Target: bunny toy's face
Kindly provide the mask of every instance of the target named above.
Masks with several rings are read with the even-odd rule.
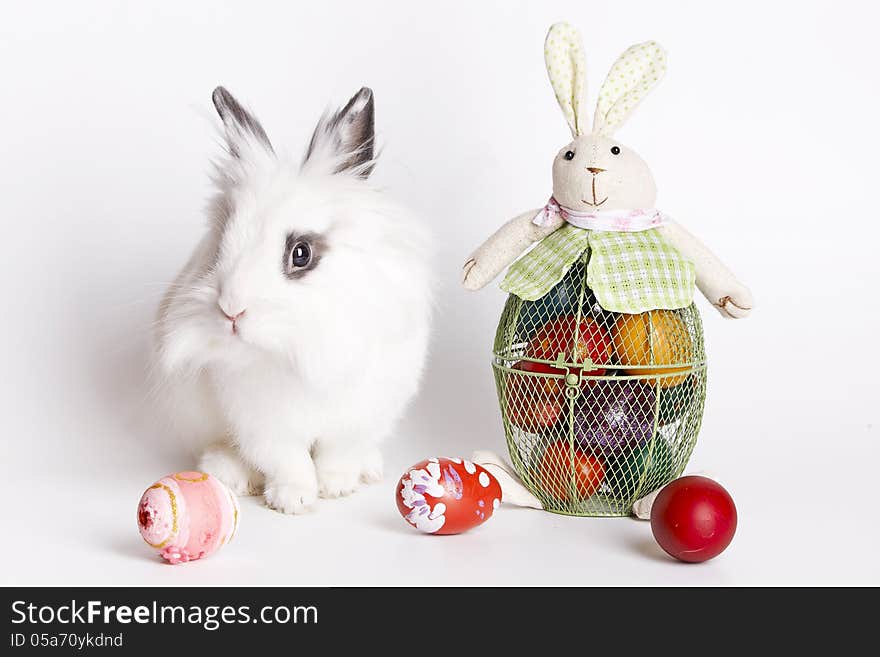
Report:
[[[589,135],[578,137],[561,149],[556,156],[553,165],[553,191],[556,201],[563,207],[583,212],[629,209],[653,208],[656,200],[656,187],[649,167],[635,152],[614,140],[603,136]]]
[[[553,190],[556,201],[563,207],[580,212],[645,209],[653,209],[656,199],[656,189],[652,174],[646,163],[632,150],[614,140],[612,136],[660,79],[666,69],[666,54],[658,44],[651,41],[633,45],[617,59],[599,90],[591,130],[586,107],[586,65],[581,35],[567,22],[552,25],[545,42],[545,63],[553,90],[574,138],[558,152],[553,165]]]

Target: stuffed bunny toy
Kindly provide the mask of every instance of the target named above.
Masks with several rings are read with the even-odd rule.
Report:
[[[624,52],[613,66],[599,92],[594,118],[590,128],[585,99],[585,60],[580,34],[571,26],[562,22],[551,27],[545,43],[545,62],[554,92],[573,136],[557,153],[552,167],[553,195],[546,207],[521,214],[504,225],[469,257],[462,268],[462,284],[471,291],[484,287],[534,243],[541,243],[511,267],[501,287],[527,301],[539,298],[556,284],[586,249],[590,249],[589,282],[601,307],[612,312],[636,313],[653,308],[683,308],[690,303],[694,282],[705,297],[725,318],[745,318],[754,307],[750,291],[695,237],[655,208],[656,188],[649,166],[635,152],[612,137],[665,72],[667,56],[654,41],[635,45]],[[633,279],[633,271],[649,272],[649,276]]]
[[[171,406],[168,413],[178,432],[205,444],[198,468],[220,478],[237,494],[263,493],[267,505],[284,513],[301,513],[319,498],[343,496],[382,477],[380,446],[415,393],[424,363],[429,328],[428,241],[422,224],[367,180],[374,166],[374,102],[371,90],[363,88],[341,109],[320,119],[301,163],[276,154],[261,124],[222,86],[212,96],[223,125],[227,152],[215,167],[216,194],[210,206],[207,232],[161,303],[155,334],[158,387]]]

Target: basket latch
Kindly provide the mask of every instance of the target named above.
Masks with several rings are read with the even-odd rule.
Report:
[[[571,398],[576,397],[579,393],[581,385],[581,378],[584,372],[588,372],[596,369],[593,361],[589,358],[585,358],[584,361],[576,366],[572,366],[566,362],[565,353],[559,353],[556,360],[552,365],[552,367],[565,371],[564,382],[566,386],[566,395]]]

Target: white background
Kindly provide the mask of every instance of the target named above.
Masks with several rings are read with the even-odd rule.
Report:
[[[3,3],[0,15],[0,335],[2,339],[2,584],[515,584],[878,584],[878,334],[878,122],[880,104],[874,48],[879,11],[864,2],[442,2],[304,2]],[[256,111],[276,145],[300,153],[320,112],[367,84],[375,90],[383,158],[376,177],[431,222],[436,237],[437,317],[425,387],[395,439],[387,445],[387,481],[344,501],[322,501],[312,515],[289,518],[265,509],[258,498],[246,499],[237,540],[209,559],[177,568],[162,565],[140,540],[133,517],[141,491],[163,474],[192,467],[190,456],[161,440],[144,398],[144,366],[154,306],[202,231],[209,158],[218,151],[210,91],[222,82]],[[659,206],[697,233],[750,285],[760,305],[750,320],[724,321],[702,301],[711,381],[703,429],[689,469],[710,471],[730,489],[741,513],[738,534],[726,554],[699,567],[676,564],[654,545],[648,524],[628,519],[579,519],[503,507],[488,524],[462,537],[422,537],[403,523],[393,503],[393,486],[404,467],[430,455],[468,455],[476,447],[505,452],[488,354],[504,296],[494,285],[474,295],[458,287],[458,268],[469,251],[508,217],[542,203],[550,192],[550,162],[568,132],[543,70],[542,43],[548,25],[563,18],[583,29],[593,93],[616,56],[631,43],[655,38],[669,50],[669,74],[618,135],[652,164],[660,191]]]

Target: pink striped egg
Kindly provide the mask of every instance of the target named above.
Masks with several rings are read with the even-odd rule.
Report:
[[[177,564],[204,558],[230,541],[237,528],[239,516],[239,508],[236,498],[226,486],[216,478],[206,473],[191,471],[184,471],[161,478],[144,492],[138,505],[137,520],[139,531],[145,542],[171,564]]]

